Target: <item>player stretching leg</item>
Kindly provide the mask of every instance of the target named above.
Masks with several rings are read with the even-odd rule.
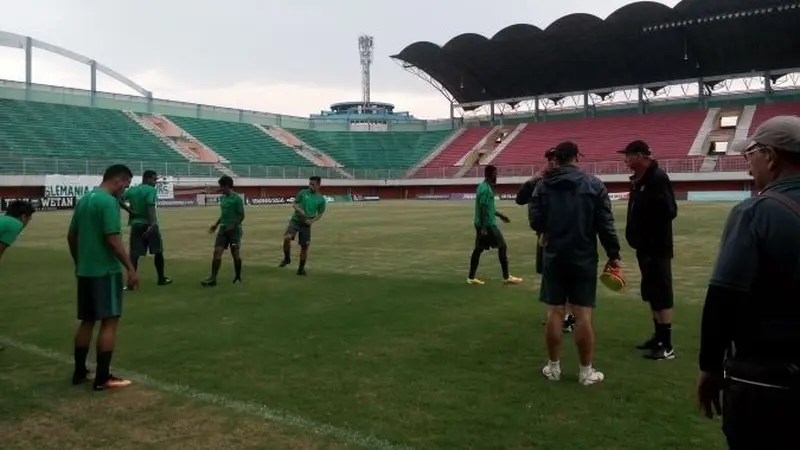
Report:
[[[485,166],[485,179],[476,189],[474,223],[476,232],[475,245],[471,256],[469,273],[467,281],[469,284],[482,285],[486,283],[476,278],[476,274],[482,252],[497,247],[504,281],[507,284],[518,284],[523,280],[509,274],[506,242],[496,222],[498,217],[505,223],[509,223],[510,219],[501,213],[497,212],[495,206],[495,193],[493,188],[497,180],[497,170],[495,166]]]
[[[68,235],[69,250],[76,267],[78,293],[77,306],[78,318],[81,322],[75,334],[73,385],[78,385],[90,379],[90,373],[86,366],[86,360],[91,342],[95,322],[100,321],[100,329],[97,335],[97,371],[94,381],[94,390],[105,390],[129,386],[132,382],[113,376],[110,371],[110,364],[115,346],[117,327],[122,311],[123,283],[120,262],[126,267],[128,285],[134,287],[138,284],[138,275],[124,248],[121,236],[119,197],[129,185],[132,177],[130,169],[123,165],[113,165],[106,170],[101,185],[83,196],[76,206],[70,223]]]
[[[326,206],[326,201],[320,190],[321,178],[313,175],[309,180],[309,187],[300,191],[295,197],[295,201],[293,206],[294,212],[285,231],[283,246],[284,258],[279,266],[284,267],[291,263],[291,242],[299,234],[298,242],[301,248],[299,265],[297,275],[306,275],[305,269],[311,237],[311,225],[323,217]]]
[[[210,227],[209,233],[213,233],[218,230],[215,241],[211,274],[207,279],[201,282],[202,286],[211,287],[217,285],[217,277],[221,264],[222,253],[229,248],[233,259],[235,271],[235,276],[233,283],[241,283],[242,262],[240,251],[241,240],[243,232],[242,223],[245,217],[244,203],[239,195],[233,191],[234,183],[233,179],[227,175],[221,177],[218,182],[221,194],[219,201],[221,212],[220,217],[215,224]]]
[[[156,210],[157,202],[157,191],[155,187],[157,180],[156,171],[148,170],[143,173],[141,184],[128,189],[121,197],[131,205],[127,209],[129,213],[130,238],[129,242],[130,248],[129,252],[134,268],[138,269],[138,262],[139,258],[148,254],[154,255],[154,263],[158,278],[158,285],[166,285],[173,283],[171,279],[165,276],[164,271],[165,262],[163,254],[163,248],[162,237],[158,225]],[[130,290],[130,286],[126,286],[126,290]]]
[[[7,248],[14,244],[19,236],[34,214],[34,208],[29,202],[21,201],[13,201],[7,207],[6,215],[0,216],[0,258],[1,260]],[[0,351],[4,350],[4,346],[0,346]]]

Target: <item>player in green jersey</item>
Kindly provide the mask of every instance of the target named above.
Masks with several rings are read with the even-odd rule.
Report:
[[[485,169],[485,180],[477,186],[475,197],[474,225],[476,232],[474,249],[471,256],[469,273],[467,283],[475,285],[484,285],[483,281],[476,278],[476,274],[482,252],[497,247],[504,281],[507,284],[519,284],[523,279],[509,275],[507,252],[507,245],[502,233],[497,225],[496,218],[500,218],[505,223],[509,223],[511,219],[496,210],[495,203],[495,194],[494,187],[497,181],[497,170],[495,166],[487,165]]]
[[[157,180],[157,172],[147,169],[143,174],[141,184],[125,191],[122,198],[129,203],[128,207],[130,232],[129,249],[131,259],[134,266],[138,271],[138,259],[149,254],[154,255],[154,263],[158,278],[158,285],[167,285],[173,281],[164,275],[165,260],[163,253],[163,242],[158,223],[156,211],[158,195],[155,187]]]
[[[321,178],[313,175],[309,180],[309,187],[301,190],[295,197],[293,208],[294,212],[287,226],[284,236],[283,246],[284,258],[280,264],[280,268],[290,264],[291,241],[297,236],[300,247],[300,260],[297,275],[306,275],[305,267],[307,260],[311,237],[311,225],[323,217],[326,207],[326,201],[320,190]]]
[[[242,232],[242,223],[245,217],[244,203],[241,197],[233,191],[234,183],[233,179],[227,175],[221,177],[218,182],[221,194],[219,201],[221,213],[219,219],[209,229],[209,233],[217,232],[214,247],[211,275],[200,284],[208,287],[217,286],[217,275],[220,268],[222,255],[229,248],[234,262],[235,274],[234,283],[241,283],[242,262],[240,251]]]
[[[30,202],[17,200],[8,204],[6,208],[6,214],[0,217],[0,258],[1,260],[6,250],[14,244],[24,228],[28,223],[34,213],[34,207]]]
[[[69,226],[68,239],[70,253],[75,264],[78,285],[77,314],[80,323],[75,336],[73,385],[81,384],[91,378],[86,365],[86,361],[95,323],[102,322],[97,337],[97,373],[94,380],[95,391],[129,386],[132,382],[113,376],[110,371],[110,364],[115,346],[117,326],[122,313],[123,281],[121,263],[126,268],[128,285],[135,287],[138,283],[137,272],[124,248],[121,236],[119,197],[130,184],[132,177],[130,169],[123,165],[113,165],[106,170],[101,185],[83,196],[76,206]]]

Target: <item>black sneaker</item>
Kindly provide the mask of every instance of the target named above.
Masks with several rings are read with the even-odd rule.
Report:
[[[658,348],[658,342],[655,337],[654,335],[653,337],[642,343],[637,345],[636,348],[640,350],[650,350],[652,351]]]
[[[93,376],[92,372],[85,368],[82,370],[77,370],[73,372],[72,381],[72,385],[79,385],[89,381],[93,379]]]
[[[240,284],[242,283],[242,279],[239,277],[235,277],[232,283],[235,284]]]
[[[297,274],[297,275],[302,276],[306,276],[307,274],[305,269],[298,269]]]
[[[675,348],[668,348],[661,346],[659,346],[643,356],[647,359],[654,360],[670,360],[675,359],[676,355],[674,349]]]
[[[172,284],[173,280],[170,278],[166,277],[158,281],[158,285],[161,286]]]
[[[291,260],[287,259],[284,259],[279,265],[279,267],[285,267],[291,263]]]
[[[563,324],[563,332],[565,333],[569,333],[573,332],[576,325],[576,320],[574,316],[570,315],[568,315]]]
[[[213,287],[217,285],[217,281],[214,279],[209,278],[201,282],[201,285],[204,287]]]
[[[125,291],[134,291],[134,287],[130,286],[131,285],[127,285],[123,287],[124,292]]]

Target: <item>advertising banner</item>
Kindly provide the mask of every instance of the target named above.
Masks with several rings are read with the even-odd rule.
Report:
[[[100,184],[102,181],[102,176],[92,175],[45,175],[45,197],[74,197],[78,199]],[[159,199],[172,199],[174,196],[174,185],[171,177],[157,181],[156,187]],[[135,186],[141,184],[141,177],[134,177],[131,182],[131,186]]]
[[[271,205],[281,205],[293,203],[294,199],[293,197],[262,197],[256,198],[246,197],[246,205],[256,206]]]
[[[609,193],[609,197],[611,201],[627,200],[629,197],[629,192],[618,192],[616,193]]]
[[[175,207],[181,207],[198,206],[198,203],[196,199],[160,199],[157,203],[157,207],[168,207],[166,208]]]
[[[31,202],[37,211],[71,210],[74,209],[76,200],[75,197],[38,197],[36,198],[3,198],[0,202],[0,210],[5,211],[8,204],[19,200]]]
[[[450,194],[422,194],[416,196],[416,199],[421,200],[448,200],[452,197],[451,196]]]
[[[363,195],[355,194],[357,195],[353,195],[353,201],[358,202],[380,201],[380,196],[374,195]]]

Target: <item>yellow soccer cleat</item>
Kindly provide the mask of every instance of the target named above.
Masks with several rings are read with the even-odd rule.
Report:
[[[485,282],[476,278],[470,279],[468,277],[467,282],[468,284],[477,285],[484,285],[485,283]]]
[[[523,281],[522,278],[515,277],[510,275],[507,279],[504,280],[504,283],[507,284],[512,284],[516,285],[521,283]]]

